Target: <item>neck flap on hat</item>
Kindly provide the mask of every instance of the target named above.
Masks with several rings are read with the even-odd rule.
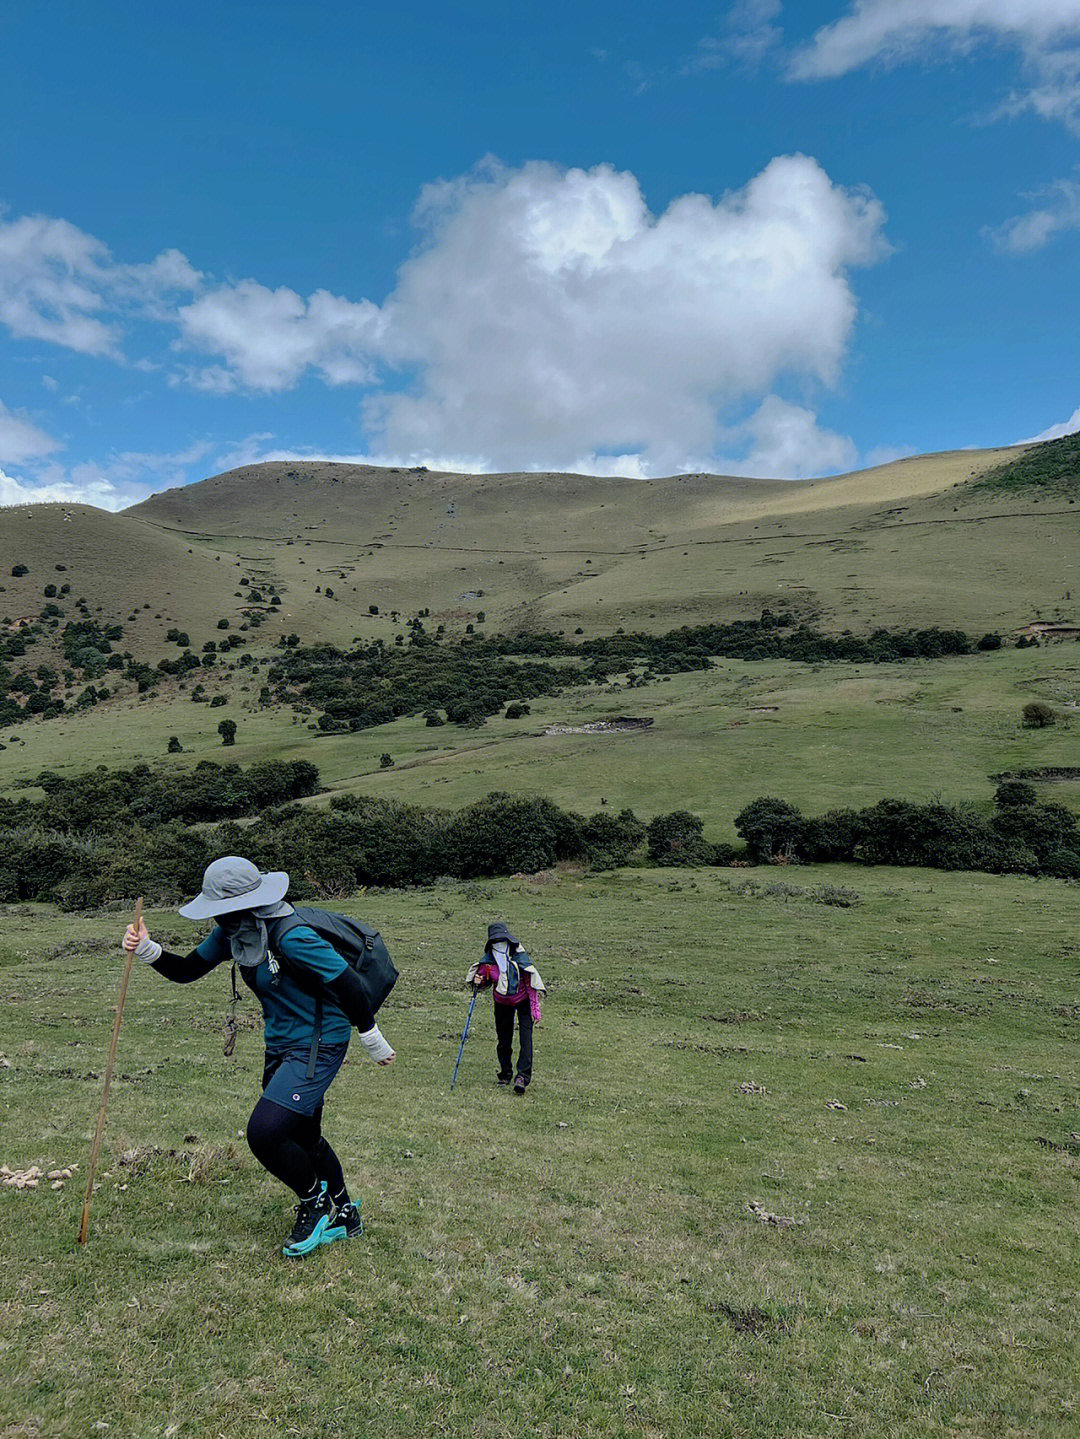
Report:
[[[219,916],[217,922],[229,939],[232,958],[235,963],[243,967],[259,966],[267,957],[269,948],[266,921],[293,913],[293,907],[284,900],[249,911],[239,911],[231,915]]]

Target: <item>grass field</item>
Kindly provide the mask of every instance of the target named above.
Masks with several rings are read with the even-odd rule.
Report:
[[[711,672],[682,675],[638,689],[584,689],[533,703],[531,715],[513,722],[496,716],[479,729],[428,728],[419,716],[352,734],[317,739],[287,711],[258,708],[259,681],[232,676],[227,707],[212,709],[176,692],[143,704],[131,698],[5,732],[5,785],[28,782],[44,768],[72,774],[103,764],[116,768],[140,762],[187,767],[204,758],[250,763],[267,759],[311,759],[331,792],[364,792],[455,809],[493,790],[545,793],[561,805],[581,811],[629,806],[644,817],[682,807],[702,816],[717,839],[732,839],[732,819],[746,802],[763,794],[780,794],[811,812],[874,803],[884,795],[990,802],[994,772],[1077,764],[1075,717],[1080,701],[1080,645],[1064,643],[1033,649],[889,666],[722,662]],[[582,723],[621,714],[652,717],[655,725],[645,732],[544,734],[547,725]],[[1031,699],[1048,700],[1062,716],[1057,725],[1036,731],[1021,725],[1021,709]],[[1080,809],[1080,782],[1041,785],[1042,795]],[[215,728],[223,715],[238,723],[236,746],[224,749]],[[166,755],[167,738],[177,734],[185,753]],[[394,769],[379,769],[384,751],[395,759]],[[209,672],[210,692],[222,681]]]
[[[1058,882],[907,871],[769,869],[554,875],[499,884],[364,895],[349,906],[383,928],[403,975],[381,1019],[400,1060],[385,1072],[356,1056],[334,1087],[326,1125],[365,1204],[366,1235],[290,1265],[276,1251],[290,1220],[283,1191],[249,1157],[239,1136],[258,1088],[260,1036],[245,1028],[231,1061],[220,1055],[226,976],[184,989],[139,969],[129,994],[89,1247],[74,1243],[119,970],[120,916],[61,917],[41,907],[5,907],[0,958],[5,1019],[0,1077],[4,1163],[12,1168],[82,1166],[62,1191],[0,1189],[1,1436],[74,1436],[456,1436],[875,1436],[1070,1436],[1076,1433],[1078,1097],[1076,1033],[1080,888]],[[495,1089],[491,1012],[480,1003],[456,1091],[448,1087],[467,1002],[460,978],[487,919],[502,913],[522,933],[550,985],[534,1084],[523,1101]],[[196,931],[175,916],[150,914],[151,929],[184,945]],[[851,909],[814,902],[822,882],[861,892]],[[794,1222],[777,1228],[749,1207]]]

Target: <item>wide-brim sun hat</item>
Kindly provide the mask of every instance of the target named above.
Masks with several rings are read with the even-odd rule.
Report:
[[[191,919],[201,919],[258,908],[279,902],[288,891],[290,879],[287,872],[261,872],[251,861],[235,856],[226,856],[212,862],[204,872],[200,894],[179,909],[179,915]]]
[[[511,944],[518,944],[517,940],[510,932],[505,922],[497,921],[488,925],[488,934],[485,949],[489,949],[495,942],[505,941]]]

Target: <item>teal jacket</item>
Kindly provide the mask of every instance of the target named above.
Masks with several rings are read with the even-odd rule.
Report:
[[[314,1033],[316,1000],[284,969],[279,969],[272,955],[257,966],[241,969],[241,974],[258,999],[263,1013],[266,1049],[277,1054],[311,1045]],[[311,928],[302,926],[287,931],[280,940],[281,954],[302,973],[310,974],[313,980],[328,984],[340,978],[348,967],[339,954]],[[221,964],[232,960],[229,938],[218,926],[186,957],[164,951],[152,967],[169,980],[185,984],[201,978]],[[343,1009],[324,993],[320,1040],[322,1046],[348,1043],[353,1025]]]

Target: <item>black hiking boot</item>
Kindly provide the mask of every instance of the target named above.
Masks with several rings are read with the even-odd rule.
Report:
[[[296,1219],[290,1238],[283,1247],[283,1254],[288,1257],[304,1257],[317,1247],[324,1240],[333,1210],[333,1205],[326,1191],[324,1182],[317,1197],[300,1203],[295,1207]]]
[[[524,1075],[519,1074],[515,1079],[513,1083],[513,1091],[516,1096],[524,1096],[528,1082]]]
[[[505,1087],[511,1085],[512,1076],[509,1074],[499,1074],[497,1078],[497,1084],[502,1087]]]
[[[363,1225],[359,1205],[351,1200],[334,1209],[328,1226],[322,1235],[322,1243],[329,1243],[341,1239],[349,1239],[363,1234]]]

